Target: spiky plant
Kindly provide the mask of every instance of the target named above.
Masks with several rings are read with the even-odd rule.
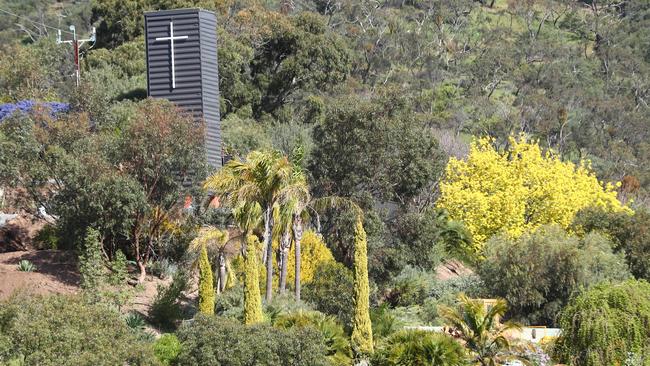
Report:
[[[19,271],[26,272],[33,272],[37,270],[37,268],[33,263],[28,260],[22,260],[18,263],[17,267]]]

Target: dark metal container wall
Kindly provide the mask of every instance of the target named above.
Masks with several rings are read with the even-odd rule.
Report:
[[[216,15],[211,12],[198,9],[180,9],[145,13],[145,23],[148,93],[151,97],[168,99],[183,109],[193,114],[195,119],[206,121],[205,141],[208,163],[214,168],[220,168],[222,164],[222,145],[220,123],[219,96],[219,82],[217,52]],[[172,21],[174,38],[173,57],[171,43],[168,39],[156,40],[156,38],[167,38],[171,36],[171,25]],[[172,58],[175,77],[172,81]]]

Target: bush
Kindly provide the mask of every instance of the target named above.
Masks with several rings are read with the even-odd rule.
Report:
[[[158,285],[157,294],[149,311],[149,315],[153,323],[166,329],[174,328],[178,320],[182,318],[182,311],[179,299],[182,293],[187,287],[188,278],[186,274],[179,272],[174,278],[171,284],[166,287],[162,285]]]
[[[122,285],[127,281],[129,276],[128,271],[128,263],[127,259],[125,255],[122,251],[118,249],[116,253],[115,259],[111,263],[111,273],[108,279],[108,282],[113,285]]]
[[[324,313],[336,316],[348,331],[352,326],[352,316],[354,305],[354,283],[352,273],[343,265],[336,262],[324,264],[318,267],[313,281],[306,284],[303,293],[304,300],[315,305],[316,309]]]
[[[31,272],[36,271],[37,267],[31,262],[28,260],[22,260],[18,263],[17,267],[19,271],[26,272]]]
[[[228,289],[215,298],[215,314],[220,316],[243,321],[243,287],[239,285],[229,289]]]
[[[153,365],[157,363],[150,345],[138,339],[121,318],[118,313],[102,305],[88,305],[80,297],[60,296],[49,297],[16,297],[0,305],[0,364],[18,359],[24,359],[23,365],[55,366],[62,365]]]
[[[583,234],[591,232],[598,232],[606,235],[613,241],[616,251],[621,251],[625,253],[626,260],[632,273],[636,278],[650,280],[650,212],[646,209],[639,209],[632,215],[625,213],[613,213],[597,208],[580,211],[573,224],[575,230]]]
[[[167,258],[162,258],[156,261],[155,261],[148,264],[148,272],[153,275],[159,277],[160,279],[164,279],[169,278],[174,276],[178,270],[178,266]]]
[[[352,353],[350,342],[343,328],[335,317],[326,315],[316,311],[303,311],[298,311],[277,316],[273,322],[273,326],[285,329],[290,329],[296,327],[311,327],[319,331],[325,343],[326,349],[326,354],[332,364],[344,366],[350,365],[351,361]]]
[[[182,346],[177,362],[181,365],[200,365],[223,366],[249,365],[264,366],[316,366],[328,364],[326,354],[327,350],[321,335],[315,330],[309,327],[286,330],[274,328],[270,325],[262,324],[247,326],[235,321],[223,318],[198,314],[193,321],[182,325],[177,334]]]
[[[480,265],[478,272],[492,295],[505,298],[509,304],[509,315],[521,321],[527,321],[534,324],[554,325],[556,315],[574,293],[584,287],[588,287],[604,280],[624,280],[630,276],[622,256],[613,254],[610,243],[601,235],[595,233],[587,236],[583,239],[569,235],[562,229],[556,226],[545,226],[518,239],[511,239],[505,236],[495,236],[486,243],[486,260]]]
[[[556,343],[555,354],[559,360],[572,366],[621,365],[628,365],[630,360],[637,359],[635,365],[650,365],[650,291],[650,284],[645,281],[629,280],[618,284],[601,284],[572,299],[562,312],[558,322],[563,331]]]
[[[81,288],[86,291],[89,296],[94,299],[98,298],[100,289],[104,283],[105,277],[103,261],[101,251],[101,244],[98,230],[89,228],[86,234],[83,251],[79,258],[79,268],[81,279]]]
[[[406,306],[420,304],[429,296],[432,291],[433,286],[436,280],[433,273],[409,266],[406,266],[397,276],[392,279],[389,285],[391,287],[390,292],[387,297],[387,301],[393,306]]]
[[[173,334],[164,334],[154,343],[153,350],[155,355],[158,360],[164,365],[171,365],[175,363],[181,351],[182,347],[180,342],[177,337]]]
[[[464,348],[452,338],[447,335],[423,331],[411,330],[404,330],[393,335],[382,344],[380,346],[373,358],[372,364],[379,366],[425,365],[456,366],[466,365],[466,354]]]

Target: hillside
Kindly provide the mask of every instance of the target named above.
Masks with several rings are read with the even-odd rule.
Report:
[[[0,290],[0,363],[27,365],[302,365],[306,366],[511,365],[520,358],[536,366],[650,365],[650,105],[650,2],[646,0],[63,0],[0,1],[0,221]],[[70,32],[73,24],[81,40],[78,84]],[[146,36],[144,12],[185,8],[206,8],[148,14]]]

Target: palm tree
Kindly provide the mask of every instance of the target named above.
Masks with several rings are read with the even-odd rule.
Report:
[[[295,276],[294,283],[295,297],[299,302],[301,289],[300,278],[301,254],[301,243],[303,232],[303,216],[305,216],[307,207],[311,199],[309,188],[305,175],[298,164],[294,164],[292,174],[287,185],[283,190],[280,197],[279,219],[280,227],[282,230],[280,241],[280,261],[281,265],[280,290],[281,293],[285,292],[288,257],[292,238],[295,246]]]
[[[508,359],[517,358],[507,354],[513,348],[505,334],[509,331],[521,329],[521,325],[511,322],[500,324],[499,319],[507,312],[507,305],[504,299],[499,299],[491,308],[486,309],[482,302],[470,299],[462,293],[459,297],[459,307],[455,308],[444,306],[439,306],[439,312],[458,337],[465,342],[466,346],[472,354],[477,365],[486,366],[493,366],[500,365]]]
[[[244,202],[248,203],[253,202],[259,204],[263,211],[264,232],[263,237],[263,261],[266,265],[266,300],[270,301],[272,297],[273,267],[272,233],[273,225],[273,211],[284,189],[290,189],[290,180],[293,171],[291,162],[286,157],[275,151],[255,151],[248,154],[245,160],[231,160],[218,172],[207,179],[204,185],[206,189],[213,191],[223,199],[225,203],[232,207],[236,207]]]

